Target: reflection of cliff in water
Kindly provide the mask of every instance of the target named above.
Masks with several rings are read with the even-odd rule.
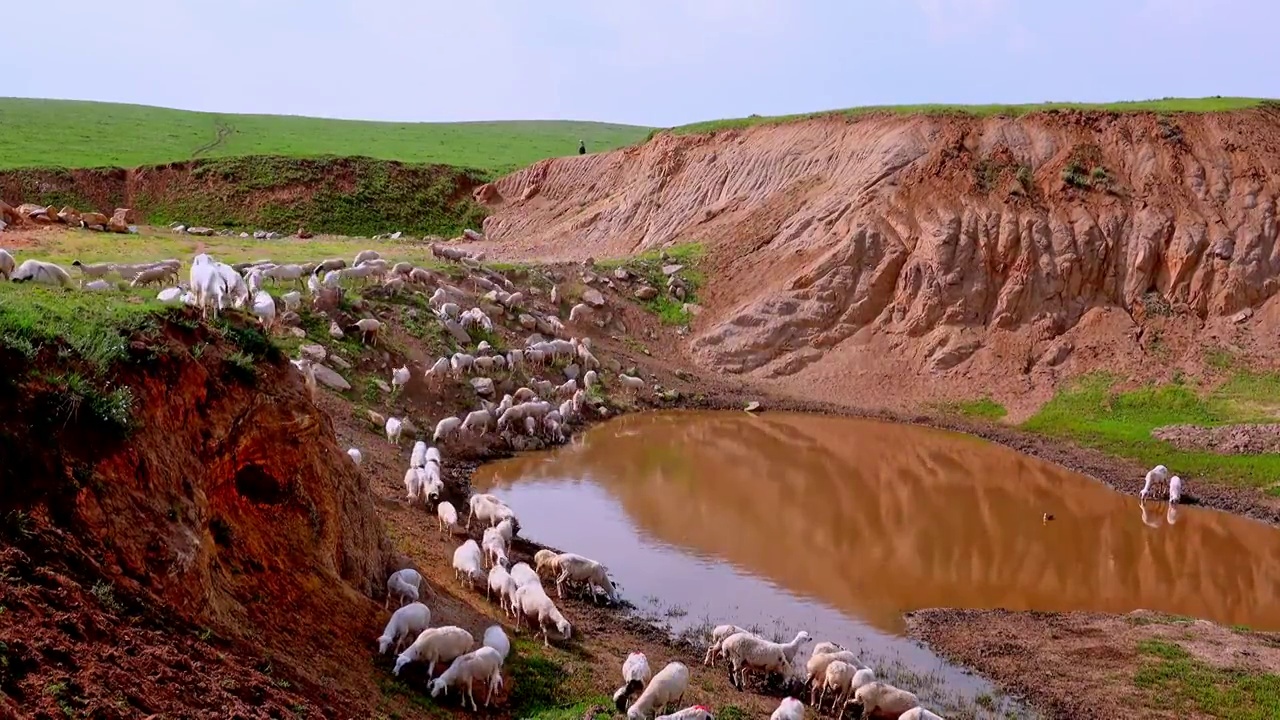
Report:
[[[1136,498],[1123,496],[1092,480],[976,438],[911,426],[798,414],[662,413],[626,417],[589,431],[578,443],[549,456],[525,456],[484,468],[478,475],[481,486],[496,477],[503,486],[518,478],[588,478],[616,496],[643,533],[698,553],[714,555],[797,593],[827,602],[886,630],[899,630],[903,611],[934,606],[1120,612],[1146,608],[1264,629],[1280,629],[1280,533],[1266,525],[1223,513],[1182,507],[1173,526],[1166,523],[1166,506],[1149,502],[1145,519]],[[1054,513],[1056,521],[1043,523],[1044,512]]]

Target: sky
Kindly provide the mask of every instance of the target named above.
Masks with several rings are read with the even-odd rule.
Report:
[[[593,120],[665,127],[715,118],[783,114],[875,104],[1101,101],[1218,95],[1280,97],[1279,3],[1272,0],[643,0],[116,0],[41,0],[38,17],[71,19],[78,31],[71,36],[32,31],[6,33],[0,45],[0,96],[51,97],[136,103],[196,110],[406,121],[537,119]]]

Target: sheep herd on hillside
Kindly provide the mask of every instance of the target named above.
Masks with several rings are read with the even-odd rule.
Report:
[[[491,310],[466,306],[471,295],[448,284],[442,274],[407,263],[388,263],[374,250],[361,251],[350,265],[337,257],[312,263],[278,264],[267,261],[227,264],[201,252],[192,259],[186,284],[179,282],[182,262],[173,259],[147,263],[73,263],[84,291],[114,290],[113,275],[133,287],[158,286],[160,301],[189,304],[209,318],[230,307],[248,310],[268,329],[302,306],[305,291],[313,303],[326,290],[339,291],[344,281],[379,282],[385,292],[432,291],[428,303],[444,330],[468,348],[431,362],[421,373],[427,383],[469,382],[481,399],[477,409],[438,420],[430,436],[434,443],[495,432],[519,449],[524,437],[563,443],[575,427],[608,412],[595,391],[605,383],[590,337],[568,337],[564,323],[554,316],[519,313],[525,298],[500,274],[482,272],[477,259],[449,248],[432,248],[435,256],[464,263]],[[569,641],[574,627],[560,605],[566,588],[580,587],[595,601],[620,602],[616,587],[603,563],[576,553],[538,550],[530,563],[512,561],[511,545],[521,526],[516,512],[495,494],[471,493],[461,508],[446,497],[440,448],[416,439],[410,450],[404,481],[408,503],[431,512],[447,543],[457,535],[467,536],[452,552],[452,565],[457,582],[495,602],[517,633],[526,626],[546,644]],[[708,668],[724,660],[735,688],[745,689],[749,675],[803,685],[809,697],[784,697],[771,720],[804,720],[806,700],[815,711],[907,720],[938,719],[913,694],[880,681],[855,653],[831,642],[818,643],[804,661],[796,659],[811,636],[802,630],[788,643],[773,642],[736,624],[715,627],[703,663]],[[481,690],[485,707],[504,684],[502,670],[513,649],[501,623],[488,626],[479,640],[458,625],[432,625],[433,613],[420,599],[422,573],[406,567],[388,577],[384,610],[397,603],[376,643],[379,654],[396,653],[392,672],[397,676],[410,663],[425,663],[433,699],[452,691],[474,711],[480,710],[474,692]],[[614,704],[630,720],[711,720],[713,714],[701,704],[680,709],[692,675],[687,664],[672,660],[653,674],[645,654],[632,651],[621,665],[622,686],[613,693]],[[17,265],[12,254],[0,249],[0,276],[13,281],[75,287],[71,274],[57,264],[30,258]],[[486,340],[472,344],[470,331],[494,332],[493,312],[520,319],[521,327],[539,330],[519,348],[497,353]],[[493,402],[497,390],[487,374],[499,370],[524,374],[529,382]],[[369,413],[390,443],[398,448],[408,420]],[[348,327],[367,344],[376,345],[383,322],[365,317]],[[313,399],[318,391],[313,359],[302,357],[293,361]],[[647,383],[638,376],[615,372],[621,391],[644,392]],[[392,370],[390,387],[400,393],[414,375],[407,364]],[[564,374],[563,382],[540,379],[527,373],[555,368]],[[356,467],[364,463],[364,453],[354,446],[346,452]],[[590,313],[576,305],[568,317],[571,326]],[[296,284],[297,288],[274,297],[265,287]],[[543,584],[545,577],[555,585],[555,600]],[[344,333],[334,322],[329,333],[336,338]]]

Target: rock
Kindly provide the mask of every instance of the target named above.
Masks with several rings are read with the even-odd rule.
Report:
[[[700,315],[703,309],[700,305],[692,303],[686,303],[682,305],[682,309],[687,315],[696,316]]]
[[[6,228],[7,228],[8,224],[2,220],[0,220],[0,231],[2,231]]]
[[[306,338],[306,331],[300,327],[289,327],[288,330],[289,334],[296,338],[301,339]]]
[[[618,280],[623,281],[627,281],[630,277],[630,273],[625,268],[619,267],[613,271],[613,277]]]
[[[644,301],[653,300],[658,296],[659,292],[657,289],[650,286],[643,286],[636,289],[634,293],[634,297],[639,300]]]
[[[350,363],[338,355],[329,355],[329,362],[339,368],[346,370],[350,369],[351,367]]]
[[[385,393],[391,393],[391,387],[384,381],[380,379],[375,379],[371,381],[378,389]]]
[[[686,299],[686,291],[683,285],[676,285],[672,290],[672,295],[678,300],[682,301]]]
[[[581,370],[579,365],[575,363],[572,363],[564,368],[564,374],[568,380],[575,380],[579,377]]]
[[[503,198],[494,183],[486,183],[478,188],[473,192],[473,199],[477,202],[483,204],[494,204],[502,202]]]
[[[323,364],[317,363],[313,363],[313,367],[314,373],[318,382],[326,386],[339,391],[345,391],[351,389],[350,384],[340,375],[334,370]]]
[[[339,340],[344,339],[345,334],[336,322],[332,320],[329,329],[329,335],[333,338]]]
[[[300,227],[296,234],[299,239],[309,239],[313,237],[313,233],[307,230],[303,227]]]
[[[537,344],[538,343],[545,342],[546,338],[540,334],[534,333],[527,337],[525,344],[526,347]]]
[[[268,230],[264,239],[270,240],[280,238],[279,234]]]
[[[518,321],[522,328],[529,330],[534,330],[537,326],[537,319],[533,316],[526,313],[521,313],[518,318]]]
[[[583,267],[587,268],[591,268],[595,266],[595,260],[593,256],[588,256],[583,262]]]
[[[621,363],[616,359],[609,357],[604,360],[603,363],[604,367],[615,374],[621,372],[622,368]]]
[[[539,184],[534,184],[527,187],[521,194],[521,200],[526,201],[530,200],[538,195],[541,189]]]
[[[492,379],[484,377],[478,377],[471,380],[471,385],[477,394],[484,397],[488,397],[494,395],[494,383]]]
[[[1253,314],[1252,308],[1246,308],[1232,316],[1231,321],[1236,324],[1241,323],[1249,319]]]
[[[211,228],[199,226],[195,227],[190,227],[186,230],[188,234],[199,236],[213,236],[216,232]]]
[[[761,408],[761,404],[757,401],[751,401],[744,408],[746,412],[751,413],[757,412]]]
[[[464,345],[471,343],[470,335],[462,325],[456,321],[448,318],[443,318],[441,323],[454,339],[457,342]]]
[[[82,219],[82,214],[69,206],[63,208],[58,212],[58,216],[62,222],[71,225],[79,225]]]
[[[555,305],[559,304],[560,297],[560,293],[557,285],[553,285],[550,292],[550,302]]]
[[[301,357],[309,359],[314,362],[323,362],[327,357],[327,351],[321,344],[305,344],[299,347],[299,353]]]
[[[266,239],[268,234],[267,231],[257,230],[251,235],[255,239],[260,239],[258,240]]]
[[[116,216],[120,217],[122,222],[127,225],[130,224],[136,224],[138,221],[138,217],[134,210],[127,208],[116,208],[112,216]]]
[[[400,239],[402,235],[402,231],[396,231],[389,236],[389,239],[396,240]]]
[[[128,233],[129,223],[127,219],[132,211],[127,209],[122,208],[116,210],[112,217],[108,220],[107,227],[109,231],[120,233]]]
[[[677,273],[685,267],[680,264],[670,264],[662,267],[663,274],[667,276],[671,276]]]
[[[485,236],[477,231],[468,228],[463,230],[463,236],[469,240],[474,241],[481,241],[485,240]]]
[[[81,214],[81,221],[87,226],[98,225],[105,226],[109,220],[104,214],[96,212],[86,212]]]
[[[286,311],[280,315],[278,322],[285,327],[296,327],[300,326],[302,321],[299,313],[292,311]]]
[[[582,297],[583,301],[592,307],[597,308],[603,307],[605,303],[605,300],[601,292],[593,288],[589,288],[583,292]]]
[[[240,238],[249,238],[250,236],[248,232],[241,232],[239,235]]]
[[[1046,365],[1050,366],[1054,366],[1058,365],[1067,359],[1073,350],[1073,344],[1069,341],[1062,341],[1049,348],[1041,357],[1041,362]]]
[[[105,232],[107,227],[103,224],[86,224],[85,227],[90,230],[98,232]]]

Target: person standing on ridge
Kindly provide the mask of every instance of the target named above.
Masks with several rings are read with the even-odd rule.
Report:
[[[578,150],[578,155],[586,155],[585,141],[580,139],[580,144]]]

